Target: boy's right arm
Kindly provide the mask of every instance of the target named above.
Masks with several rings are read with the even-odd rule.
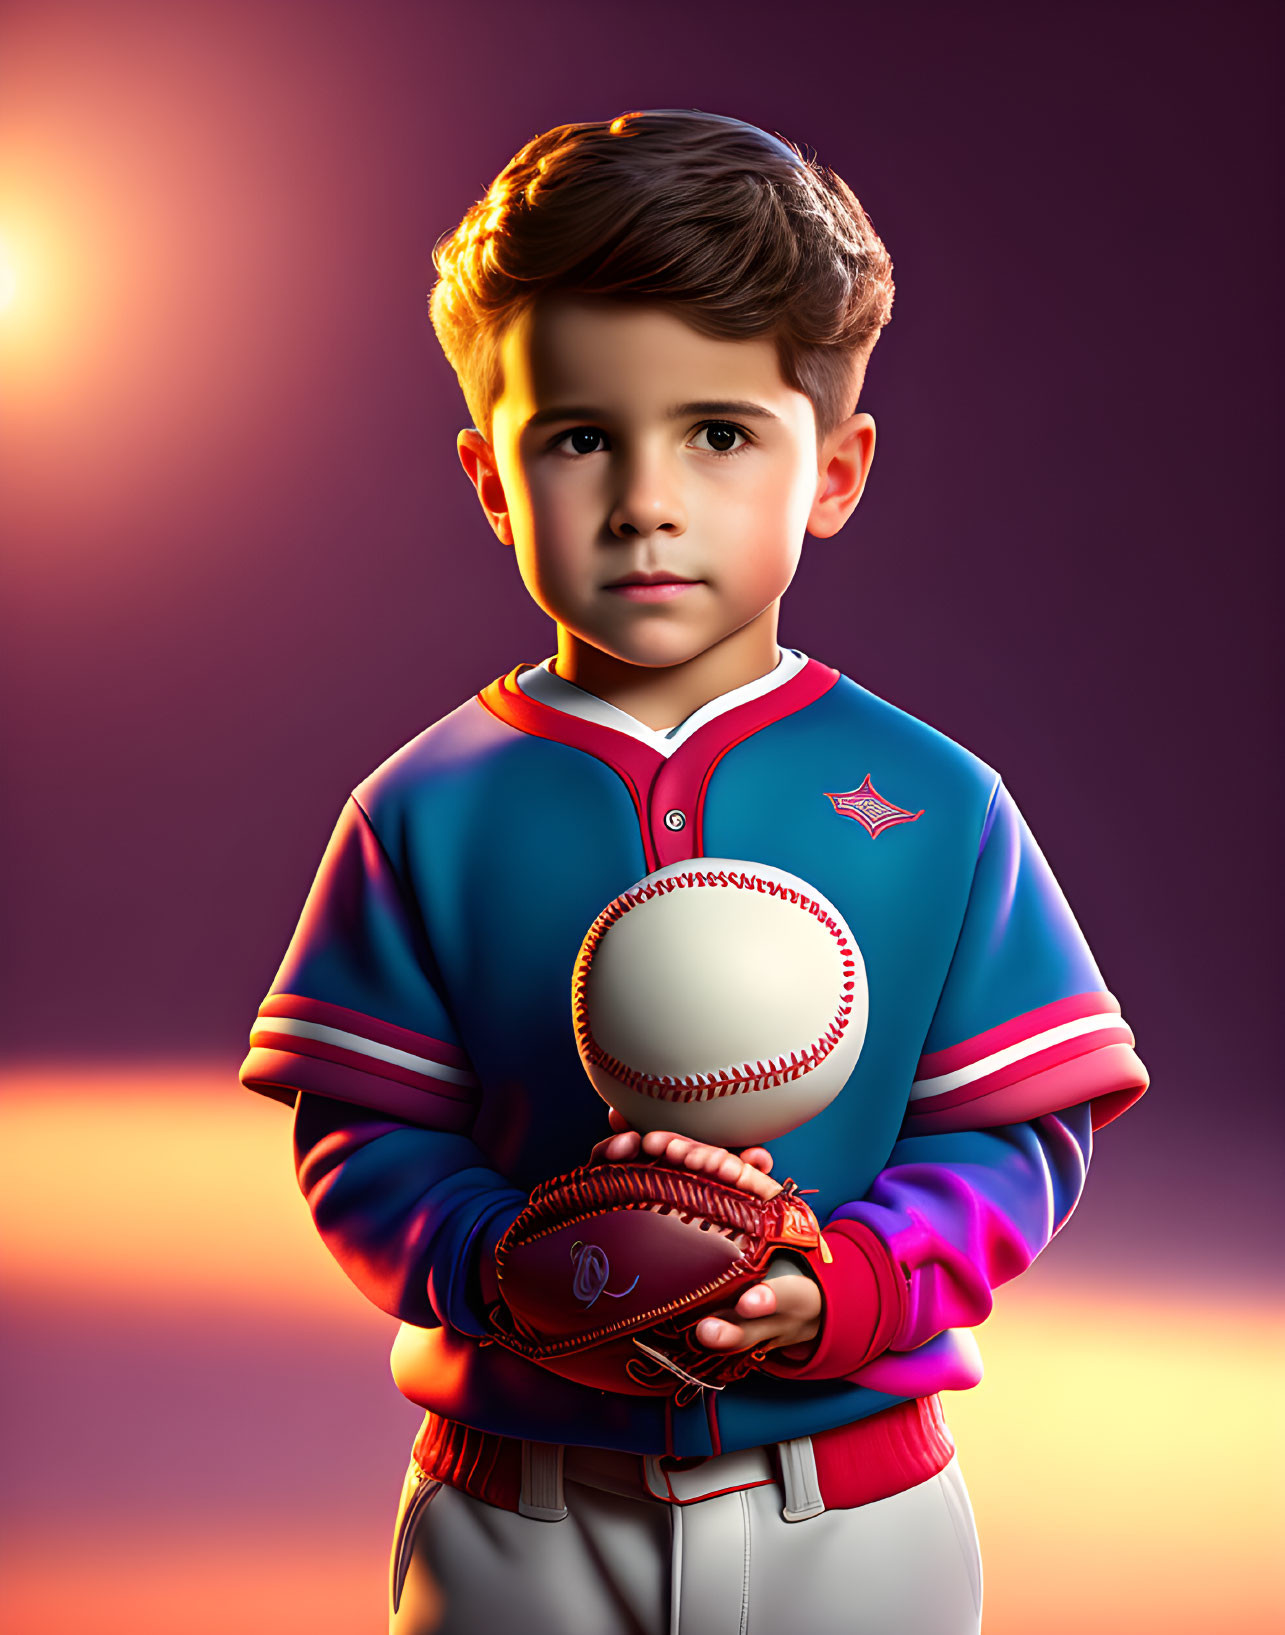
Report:
[[[299,1099],[294,1125],[295,1169],[319,1233],[350,1279],[371,1301],[393,1316],[422,1328],[445,1324],[478,1337],[487,1331],[486,1310],[498,1297],[494,1272],[494,1246],[528,1199],[488,1166],[483,1155],[468,1138],[417,1128],[385,1118],[355,1105],[304,1093]]]
[[[327,848],[289,948],[255,1024],[241,1078],[248,1087],[297,1105],[295,1139],[297,1172],[321,1234],[350,1277],[381,1308],[420,1326],[446,1324],[475,1335],[484,1332],[491,1247],[527,1200],[486,1158],[469,1136],[480,1093],[476,1075],[456,1032],[418,906],[362,805],[348,801]]]

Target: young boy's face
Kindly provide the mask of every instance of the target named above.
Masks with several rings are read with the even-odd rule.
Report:
[[[873,425],[864,414],[845,424],[858,469],[849,458],[836,483],[829,456],[838,434],[819,450],[811,401],[784,381],[772,339],[737,341],[705,337],[661,305],[625,305],[561,297],[545,302],[511,326],[502,343],[503,390],[494,410],[490,447],[476,432],[461,434],[461,453],[498,536],[514,546],[522,579],[536,601],[567,635],[633,666],[682,665],[759,621],[775,644],[776,605],[795,572],[805,532],[833,533],[855,506],[873,445]]]

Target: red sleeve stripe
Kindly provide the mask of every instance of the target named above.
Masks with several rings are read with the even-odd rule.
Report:
[[[286,1018],[305,1023],[313,1023],[353,1035],[362,1040],[470,1074],[471,1065],[465,1052],[455,1044],[394,1025],[376,1017],[337,1005],[291,994],[272,994],[259,1007],[259,1018]]]
[[[426,1081],[410,1082],[410,1076],[387,1064],[372,1064],[359,1058],[342,1059],[341,1053],[304,1056],[291,1051],[260,1045],[252,1047],[240,1072],[245,1087],[292,1102],[298,1091],[354,1103],[398,1120],[453,1133],[463,1133],[470,1129],[476,1110],[473,1100],[463,1098],[451,1087],[435,1083],[428,1089]]]
[[[1149,1082],[1146,1070],[1128,1043],[1116,1042],[1053,1064],[1009,1084],[949,1106],[926,1107],[914,1104],[902,1127],[902,1136],[934,1134],[1023,1122],[1089,1101],[1094,1103],[1093,1125],[1095,1129],[1117,1116],[1142,1095]]]
[[[1004,1063],[964,1078],[962,1073],[920,1083],[910,1091],[915,1113],[941,1110],[989,1095],[1060,1064],[1094,1053],[1113,1044],[1134,1045],[1131,1029],[1118,1018],[1104,1018],[1064,1025],[1079,1029],[1075,1034],[1066,1034],[1064,1029],[1048,1030],[1032,1041],[1033,1048],[1019,1056],[1000,1052],[984,1061]],[[931,1086],[952,1084],[953,1088],[934,1091]]]
[[[1118,1003],[1106,993],[1082,995],[1032,1011],[948,1049],[922,1056],[911,1091],[912,1102],[951,1094],[1049,1050],[1070,1043],[1072,1056],[1120,1039],[1132,1045],[1134,1037],[1120,1018]]]
[[[459,1093],[477,1088],[477,1078],[472,1074],[365,1039],[345,1031],[285,1018],[275,1018],[268,1021],[256,1023],[250,1034],[250,1046],[290,1051],[320,1059],[348,1061],[364,1070],[423,1088],[451,1087]]]
[[[384,1046],[375,1051],[351,1048],[348,1042],[353,1036],[318,1027],[314,1024],[293,1024],[286,1020],[277,1020],[269,1024],[256,1025],[250,1036],[251,1047],[283,1051],[303,1057],[343,1063],[363,1072],[392,1079],[418,1089],[426,1089],[471,1103],[470,1090],[476,1087],[475,1077],[441,1067],[426,1073],[419,1064],[422,1058],[407,1058],[411,1066],[398,1059],[404,1053],[391,1053]]]
[[[1071,996],[1020,1015],[948,1048],[922,1055],[915,1078],[921,1080],[948,1074],[1054,1027],[1086,1017],[1107,1014],[1119,1015],[1120,1007],[1113,995],[1103,990]]]

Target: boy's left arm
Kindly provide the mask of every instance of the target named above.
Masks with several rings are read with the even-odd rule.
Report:
[[[697,1336],[714,1350],[769,1346],[768,1371],[808,1379],[846,1378],[886,1351],[911,1351],[948,1328],[972,1328],[992,1310],[992,1290],[1027,1268],[1069,1216],[1081,1194],[1092,1146],[1091,1106],[1086,1103],[1058,1114],[995,1129],[903,1137],[863,1199],[838,1208],[825,1226],[823,1252],[778,1255],[769,1277],[770,1297],[758,1286],[742,1295],[735,1310],[703,1322]],[[669,1141],[669,1160],[714,1172],[723,1167],[725,1180],[764,1195],[774,1187],[765,1174],[766,1153],[747,1165],[734,1156],[722,1167],[720,1151],[677,1137]],[[646,1145],[658,1148],[663,1138],[656,1135]]]
[[[991,1313],[994,1289],[1026,1269],[1070,1216],[1082,1191],[1092,1148],[1091,1106],[1086,1103],[1058,1113],[994,1129],[902,1137],[863,1200],[844,1204],[831,1217],[823,1233],[830,1259],[810,1255],[808,1269],[820,1287],[823,1305],[816,1342],[807,1356],[769,1358],[768,1370],[806,1379],[848,1377],[886,1351],[910,1352],[949,1328],[973,1328]]]
[[[1123,1112],[1146,1089],[1147,1074],[1133,1051],[1133,1037],[1103,981],[1054,876],[1011,798],[996,782],[983,824],[963,922],[920,1057],[900,1133],[882,1168],[860,1197],[833,1207],[825,1226],[826,1254],[810,1254],[807,1269],[819,1286],[824,1308],[810,1353],[788,1342],[765,1366],[805,1378],[848,1378],[885,1351],[912,1352],[948,1330],[973,1327],[990,1314],[993,1290],[1028,1267],[1069,1217],[1082,1191],[1095,1130]],[[749,1334],[751,1344],[763,1344],[764,1328],[732,1319],[741,1334],[721,1333],[720,1348]],[[797,1154],[791,1159],[800,1185],[808,1185]]]

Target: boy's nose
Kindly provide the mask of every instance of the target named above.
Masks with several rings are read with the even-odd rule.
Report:
[[[609,520],[610,531],[618,538],[646,536],[659,531],[678,536],[686,530],[686,514],[676,478],[665,471],[657,461],[633,460],[623,469]]]

